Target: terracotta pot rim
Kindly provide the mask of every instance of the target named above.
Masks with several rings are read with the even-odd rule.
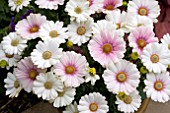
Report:
[[[139,110],[134,113],[144,113],[150,101],[150,98],[146,98],[142,103],[139,109],[137,109]]]

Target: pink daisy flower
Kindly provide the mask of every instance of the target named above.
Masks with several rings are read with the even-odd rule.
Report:
[[[47,70],[42,70],[37,68],[32,62],[31,58],[30,57],[26,57],[19,62],[17,67],[15,71],[15,74],[18,80],[21,84],[21,85],[25,91],[30,92],[32,91],[33,83],[33,82],[36,78],[36,76],[38,76],[40,72],[44,72]]]
[[[118,94],[120,92],[124,92],[128,94],[132,92],[137,88],[140,81],[139,78],[140,78],[140,74],[135,64],[132,64],[131,62],[124,60],[119,61],[121,62],[115,63],[114,63],[108,66],[108,67],[104,72],[104,73],[102,77],[104,78],[104,81],[108,90],[113,93],[116,94]]]
[[[169,72],[164,72],[162,73],[157,73],[159,74],[152,73],[148,73],[146,77],[147,77],[145,81],[144,82],[146,86],[144,90],[146,93],[148,98],[149,96],[152,100],[165,103],[166,102],[169,100],[170,100],[170,79]]]
[[[66,87],[77,87],[82,83],[84,82],[83,76],[84,77],[86,73],[86,66],[87,62],[85,57],[80,54],[74,53],[76,52],[70,51],[72,52],[67,52],[63,53],[62,57],[60,59],[59,63],[57,63],[54,67],[54,72],[61,77],[61,80],[64,81]]]
[[[155,42],[158,42],[158,40],[155,36],[155,35],[153,31],[150,27],[140,27],[136,28],[136,29],[132,31],[128,37],[129,42],[129,46],[133,48],[133,52],[137,52],[140,56],[142,53],[143,49],[147,44]]]
[[[45,16],[41,16],[41,14],[29,14],[31,15],[27,16],[27,18],[20,21],[16,24],[16,29],[17,33],[18,33],[24,38],[28,40],[37,38],[38,36],[39,38],[39,30],[41,25],[46,22],[46,18]]]
[[[103,0],[102,12],[104,13],[108,13],[113,11],[114,10],[118,7],[122,5],[122,0]]]
[[[110,32],[104,31],[106,32],[102,32],[99,34],[94,35],[94,36],[90,41],[88,45],[88,50],[89,48],[90,53],[94,60],[98,62],[104,67],[105,67],[110,63],[114,62],[118,62],[119,60],[120,59],[124,57],[124,54],[126,50],[125,47],[125,43],[122,37],[119,36],[118,32]]]
[[[94,14],[96,12],[100,12],[102,8],[103,2],[103,0],[87,0],[91,3],[89,5],[91,10],[93,13],[91,14]]]

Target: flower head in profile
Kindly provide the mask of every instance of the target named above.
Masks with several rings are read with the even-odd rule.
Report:
[[[28,40],[37,38],[38,36],[39,38],[39,32],[40,26],[46,22],[46,17],[41,15],[42,14],[29,14],[31,15],[27,16],[27,18],[20,21],[16,24],[16,32],[20,34],[22,37],[23,38]]]
[[[40,8],[48,9],[53,10],[57,10],[58,9],[58,5],[63,5],[64,4],[64,0],[35,0],[35,5],[36,3],[39,7]]]
[[[97,13],[101,12],[102,7],[103,3],[103,0],[88,0],[89,2],[89,6],[92,12],[93,15],[95,12],[99,12]]]
[[[33,83],[36,78],[37,75],[38,77],[39,73],[42,73],[46,71],[47,70],[44,70],[37,68],[38,67],[34,65],[30,57],[25,57],[25,58],[19,61],[16,69],[15,70],[15,74],[23,89],[28,92],[31,92],[33,87]]]
[[[161,40],[161,44],[165,46],[166,46],[166,47],[170,52],[170,36],[168,32],[167,34],[165,34]]]
[[[97,92],[92,92],[94,93],[90,93],[88,96],[87,93],[84,97],[83,95],[79,101],[79,103],[78,107],[79,113],[107,113],[109,110],[109,108],[107,104],[107,101],[106,101],[104,96]]]
[[[104,81],[108,90],[114,94],[118,94],[120,92],[126,92],[124,93],[128,94],[134,91],[138,86],[140,81],[139,82],[140,74],[135,64],[132,64],[131,62],[124,60],[122,60],[117,63],[111,64],[110,64],[106,70],[105,70],[103,75]]]
[[[76,52],[70,51],[72,52],[64,52],[60,59],[60,61],[55,65],[54,66],[54,72],[61,77],[61,79],[64,83],[66,87],[77,87],[84,82],[84,78],[83,77],[85,76],[86,70],[86,65],[87,61],[85,57],[80,54],[74,53]]]
[[[124,54],[126,50],[125,47],[125,43],[122,37],[119,36],[118,32],[114,32],[114,31],[111,32],[107,31],[103,31],[102,33],[94,35],[92,39],[90,41],[88,45],[88,50],[89,48],[90,53],[94,60],[100,63],[103,67],[107,67],[110,63],[117,62],[122,58],[124,57]]]
[[[79,111],[78,110],[77,103],[75,101],[74,104],[71,104],[67,106],[63,112],[64,113],[78,113]]]
[[[9,72],[8,71],[7,77],[8,78],[4,79],[5,86],[4,86],[7,90],[6,91],[6,95],[10,95],[8,96],[13,98],[14,97],[18,97],[19,94],[22,88],[21,88],[20,84],[15,75],[16,74],[13,74]]]
[[[148,73],[146,77],[147,77],[145,81],[144,82],[146,86],[144,90],[146,92],[147,96],[148,97],[149,97],[153,100],[159,102],[163,102],[163,103],[167,102],[170,98],[169,99],[170,93],[170,79],[169,72],[164,72],[162,73],[157,73],[159,74],[152,73]]]

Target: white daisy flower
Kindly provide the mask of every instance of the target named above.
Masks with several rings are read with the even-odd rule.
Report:
[[[137,15],[150,17],[148,18],[152,19],[153,22],[157,22],[157,19],[155,19],[159,16],[160,12],[160,7],[158,3],[158,1],[154,0],[131,0],[133,1],[129,1],[128,6],[128,13],[132,14],[132,15],[136,14]]]
[[[166,46],[166,47],[170,52],[170,36],[168,32],[167,34],[165,34],[161,40],[161,44],[165,46]]]
[[[134,16],[125,12],[126,11],[121,12],[121,10],[116,10],[112,12],[111,12],[106,15],[106,20],[110,21],[111,22],[116,25],[116,29],[123,33],[127,33],[131,31],[132,30],[128,28],[130,27],[126,27],[130,24],[133,23],[134,19],[133,20]]]
[[[6,95],[10,95],[8,96],[13,98],[14,97],[18,97],[19,94],[22,88],[21,88],[20,84],[16,78],[15,74],[13,74],[9,72],[8,71],[7,77],[8,78],[4,79],[5,87],[7,90],[6,91]]]
[[[22,8],[28,6],[31,0],[8,0],[8,6],[11,7],[11,11],[15,11],[15,9],[18,13],[21,9],[24,9]]]
[[[104,79],[104,81],[108,90],[114,94],[117,94],[119,92],[124,92],[128,94],[132,92],[138,87],[140,80],[139,81],[140,75],[140,74],[135,64],[133,64],[130,62],[125,60],[121,60],[120,62],[109,65],[107,69],[105,70],[103,75],[102,76]]]
[[[151,43],[147,45],[143,50],[143,52],[141,56],[141,60],[143,64],[148,70],[150,72],[158,73],[163,72],[165,72],[166,71],[168,66],[170,63],[170,53],[166,47],[165,46],[158,43]]]
[[[80,113],[107,113],[109,110],[109,108],[107,104],[108,104],[106,100],[105,100],[106,98],[104,96],[97,92],[92,92],[94,93],[90,93],[88,96],[87,94],[84,96],[82,96],[79,102],[78,108],[79,112]]]
[[[78,46],[80,46],[84,43],[88,41],[92,35],[92,27],[94,23],[94,22],[93,18],[88,18],[88,20],[83,22],[78,23],[76,22],[71,22],[70,26],[69,24],[68,26],[68,30],[69,40],[73,42],[73,44],[78,44]]]
[[[46,22],[46,17],[41,15],[42,14],[32,14],[32,13],[28,16],[27,17],[27,18],[20,21],[16,24],[16,32],[22,36],[22,38],[27,39],[27,40],[34,39],[39,37],[39,32],[40,26]]]
[[[62,107],[68,105],[70,105],[74,99],[74,97],[76,94],[76,89],[74,88],[68,87],[64,87],[63,91],[61,92],[62,91],[58,92],[58,96],[53,100],[53,106],[59,108],[57,107]]]
[[[91,81],[91,85],[94,85],[97,79],[98,81],[100,79],[99,75],[96,74],[96,70],[97,69],[88,67],[87,70],[87,74],[85,76],[85,82],[87,82]]]
[[[60,59],[60,61],[55,65],[54,66],[54,71],[60,78],[61,76],[61,79],[64,83],[66,87],[77,87],[84,82],[84,78],[83,77],[85,76],[86,72],[86,67],[87,61],[85,57],[80,54],[78,54],[72,51],[71,52],[67,51],[68,52],[64,52]]]
[[[8,69],[13,66],[17,66],[18,62],[21,58],[21,56],[16,54],[17,55],[12,54],[12,55],[5,53],[3,49],[2,50],[0,46],[0,61],[3,60],[5,60],[7,63],[7,67],[6,68]]]
[[[36,64],[38,68],[43,68],[41,69],[47,68],[57,63],[62,55],[62,48],[58,48],[59,46],[60,45],[56,42],[51,40],[45,40],[44,42],[40,41],[38,43],[36,46],[36,50],[35,48],[31,54],[31,58],[35,66]]]
[[[58,5],[63,5],[64,4],[64,0],[36,0],[35,3],[36,4],[40,7],[38,8],[41,8],[53,10],[57,10],[58,9]]]
[[[3,41],[1,42],[2,46],[2,47],[7,54],[12,54],[10,55],[15,54],[19,54],[20,55],[24,50],[27,46],[27,40],[24,39],[19,35],[15,32],[11,32],[10,34],[4,37],[3,36]]]
[[[141,97],[142,96],[140,96],[138,91],[136,90],[134,91],[128,95],[124,94],[125,95],[121,95],[120,92],[116,97],[117,99],[115,103],[118,104],[118,110],[125,113],[131,113],[137,111],[141,104],[141,100],[142,102]]]
[[[72,21],[75,20],[79,23],[82,21],[87,21],[87,18],[88,20],[90,14],[92,13],[89,6],[89,2],[86,0],[69,0],[66,5],[65,11],[69,13],[67,14],[71,16],[71,19]]]
[[[60,43],[64,43],[67,41],[64,41],[68,38],[68,34],[66,32],[67,30],[68,29],[63,27],[63,22],[58,21],[54,23],[53,21],[48,21],[45,23],[40,27],[39,34],[42,40],[48,40],[50,39],[59,43],[60,45]]]
[[[153,100],[158,102],[162,102],[164,103],[168,101],[169,99],[170,101],[170,78],[169,74],[170,76],[169,72],[165,72],[161,73],[157,73],[159,74],[152,73],[148,73],[146,77],[147,77],[145,81],[144,82],[146,86],[144,90],[146,92],[147,96],[148,97],[149,97]]]
[[[103,32],[104,31],[112,31],[116,30],[116,28],[117,26],[111,22],[104,20],[99,20],[99,22],[98,20],[96,24],[95,22],[92,28],[92,32],[95,36],[95,34],[99,34]]]
[[[47,72],[49,73],[40,73],[39,76],[37,76],[33,83],[33,91],[39,98],[41,97],[45,100],[49,100],[54,99],[60,94],[56,91],[62,92],[63,90],[64,85],[62,81],[59,78],[55,77],[55,75],[51,72]]]
[[[64,113],[79,113],[77,106],[77,103],[75,101],[74,104],[72,104],[68,105],[65,109],[66,110],[62,112]]]

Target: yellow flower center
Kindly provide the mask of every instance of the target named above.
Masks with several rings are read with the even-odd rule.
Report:
[[[15,0],[14,4],[16,4],[18,6],[22,4],[23,2],[23,0]]]
[[[155,63],[159,62],[159,56],[156,54],[152,54],[150,58],[150,60],[153,62],[151,63]]]
[[[126,95],[123,101],[127,104],[131,104],[131,103],[133,100],[131,96],[127,95]]]
[[[110,10],[114,10],[114,6],[111,4],[107,4],[109,5],[105,6],[105,9]]]
[[[75,71],[76,70],[74,66],[66,66],[65,68],[65,72],[68,74],[73,74]]]
[[[17,46],[19,44],[19,40],[17,39],[15,39],[11,41],[11,45],[13,46]]]
[[[105,44],[104,44],[102,48],[104,53],[108,54],[112,52],[112,45],[107,43]]]
[[[59,34],[58,33],[56,30],[53,30],[48,34],[52,37],[50,38],[54,38],[58,37]]]
[[[148,14],[148,9],[147,9],[143,7],[142,7],[138,9],[138,14],[142,16],[147,16]]]
[[[119,92],[118,95],[118,96],[120,100],[124,100],[126,96],[127,95],[123,92]]]
[[[42,55],[43,59],[45,59],[46,60],[51,58],[52,54],[50,51],[45,51]]]
[[[117,28],[115,29],[120,29],[121,27],[121,23],[118,23],[116,24]]]
[[[45,81],[44,87],[47,89],[52,89],[53,85],[53,83],[49,81],[47,81],[46,83]]]
[[[5,56],[8,58],[13,58],[14,56],[14,54],[11,55],[6,53]]]
[[[164,84],[160,81],[156,81],[154,84],[154,88],[158,91],[159,91],[163,90],[164,86]]]
[[[19,82],[16,80],[14,83],[14,87],[17,88],[20,86]]]
[[[143,39],[139,39],[137,42],[137,43],[139,47],[139,48],[143,49],[146,45],[146,41]]]
[[[58,92],[58,96],[61,97],[63,97],[65,93],[65,91],[61,92]]]
[[[86,28],[83,26],[81,26],[77,28],[77,34],[80,35],[84,35],[86,32]]]
[[[30,70],[29,73],[29,78],[33,80],[35,80],[35,79],[38,74],[36,70]]]
[[[170,44],[168,44],[168,48],[170,51]]]
[[[93,76],[96,75],[96,69],[94,68],[90,68],[88,71],[92,77]]]
[[[0,63],[0,67],[8,66],[8,64],[6,60],[1,60]]]
[[[117,81],[121,83],[125,82],[127,79],[127,75],[123,72],[119,72],[116,76]]]
[[[81,14],[82,13],[82,9],[80,7],[76,7],[74,10],[77,14]]]
[[[90,111],[94,112],[98,110],[98,105],[95,103],[91,103],[89,106]]]
[[[36,26],[32,26],[29,30],[31,34],[32,33],[38,32],[39,28],[39,27],[35,25]]]

